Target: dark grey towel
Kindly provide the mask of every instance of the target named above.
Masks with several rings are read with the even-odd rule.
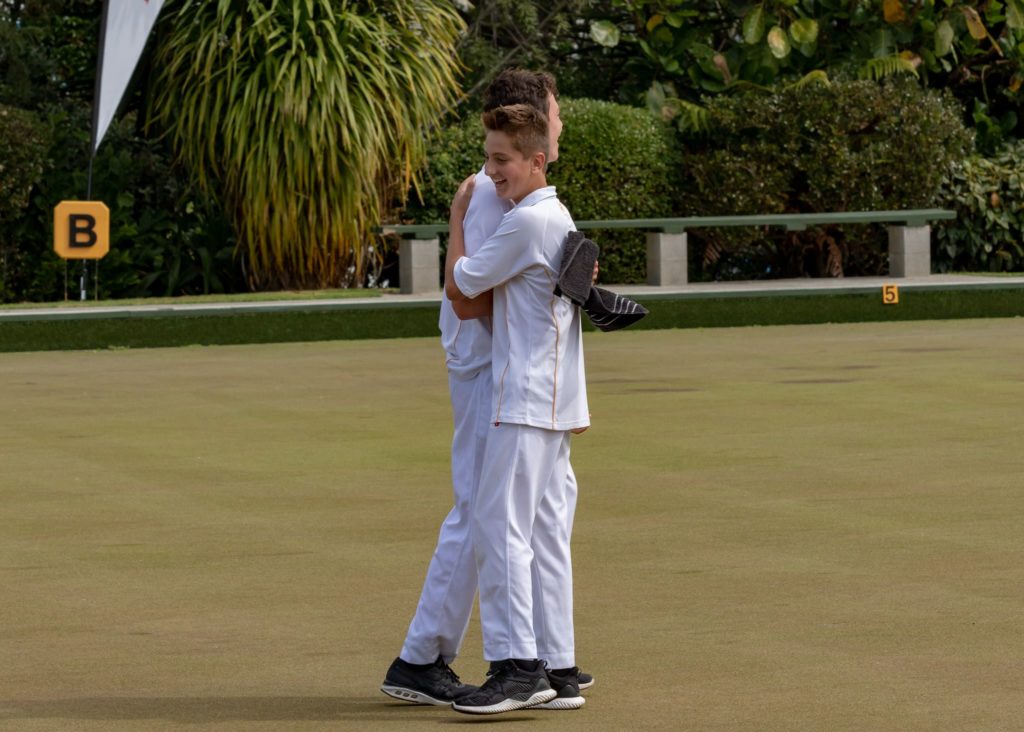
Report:
[[[631,325],[646,315],[647,309],[630,299],[592,285],[594,265],[597,260],[599,252],[597,245],[579,232],[573,231],[568,234],[564,243],[558,281],[554,291],[556,295],[565,297],[582,308],[596,327],[603,331],[614,331]]]
[[[567,234],[563,249],[555,295],[565,296],[576,305],[583,306],[589,296],[592,284],[594,266],[599,254],[599,247],[579,231],[572,231]]]

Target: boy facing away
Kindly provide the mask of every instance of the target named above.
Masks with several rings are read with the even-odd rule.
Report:
[[[486,170],[499,196],[515,203],[496,231],[472,257],[464,257],[463,219],[472,191],[472,177],[464,183],[452,206],[445,290],[454,304],[493,290],[492,347],[493,404],[472,522],[473,546],[477,565],[485,659],[492,661],[490,677],[479,689],[453,702],[456,711],[480,714],[503,712],[551,702],[557,695],[538,656],[538,646],[554,650],[545,659],[551,668],[575,671],[571,597],[562,588],[572,586],[568,483],[570,434],[589,427],[579,308],[553,294],[566,234],[575,229],[570,215],[546,181],[548,121],[542,112],[528,105],[510,105],[484,113]]]

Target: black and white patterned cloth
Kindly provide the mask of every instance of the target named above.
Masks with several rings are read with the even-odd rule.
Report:
[[[594,266],[599,254],[599,247],[580,232],[573,231],[568,234],[564,243],[557,284],[554,291],[556,295],[565,297],[582,308],[596,327],[603,331],[614,331],[631,325],[648,314],[648,310],[633,300],[592,284]]]

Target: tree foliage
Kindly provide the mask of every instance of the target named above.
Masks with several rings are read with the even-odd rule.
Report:
[[[0,0],[0,99],[11,105],[36,111],[68,101],[89,104],[92,98],[101,0]]]
[[[457,92],[455,44],[463,23],[446,0],[344,0],[270,0],[246,3],[183,0],[166,17],[155,64],[154,123],[167,131],[203,190],[220,197],[231,216],[255,286],[304,288],[362,283],[376,253],[367,243],[390,195],[407,189],[423,157],[424,135]]]
[[[466,68],[463,84],[464,93],[459,105],[469,114],[476,113],[479,94],[501,69],[510,66],[547,70],[556,76],[562,93],[568,97],[619,100],[619,91],[631,78],[626,66],[633,50],[626,46],[611,49],[596,42],[590,32],[592,23],[610,17],[626,17],[621,11],[612,7],[609,0],[478,0],[474,4],[462,3],[467,29],[459,42],[459,54]]]
[[[632,66],[639,88],[653,90],[647,100],[667,116],[677,115],[674,98],[699,103],[703,96],[737,88],[788,83],[812,73],[826,72],[829,77],[878,79],[903,74],[920,77],[930,86],[951,89],[958,98],[974,107],[975,120],[988,124],[988,137],[981,138],[982,145],[996,144],[1002,135],[1020,129],[1017,116],[1024,73],[1024,0],[989,0],[979,3],[956,0],[763,0],[759,2],[710,0],[610,0],[612,8],[626,13],[627,19],[594,21],[591,29],[594,40],[608,47],[631,46],[636,60]]]
[[[0,117],[0,175],[4,192],[0,201],[0,301],[36,301],[60,299],[76,272],[52,252],[53,207],[60,201],[85,198],[90,150],[90,128],[101,4],[98,0],[32,0],[0,4],[0,106],[8,112]],[[238,261],[233,258],[234,237],[215,201],[200,194],[181,170],[172,165],[172,154],[164,142],[144,136],[138,118],[146,88],[147,58],[143,58],[135,89],[129,93],[96,156],[92,186],[93,197],[106,203],[111,213],[111,253],[90,266],[90,290],[103,298],[236,291],[245,288]]]
[[[0,104],[0,222],[11,219],[28,205],[31,190],[42,176],[45,166],[45,157],[49,144],[47,131],[38,116],[29,111]]]

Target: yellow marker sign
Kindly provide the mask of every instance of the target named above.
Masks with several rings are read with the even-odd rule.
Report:
[[[63,259],[100,259],[109,252],[109,210],[103,202],[63,201],[54,208],[54,250]]]
[[[899,287],[896,285],[884,285],[882,288],[882,296],[883,304],[899,304]]]

